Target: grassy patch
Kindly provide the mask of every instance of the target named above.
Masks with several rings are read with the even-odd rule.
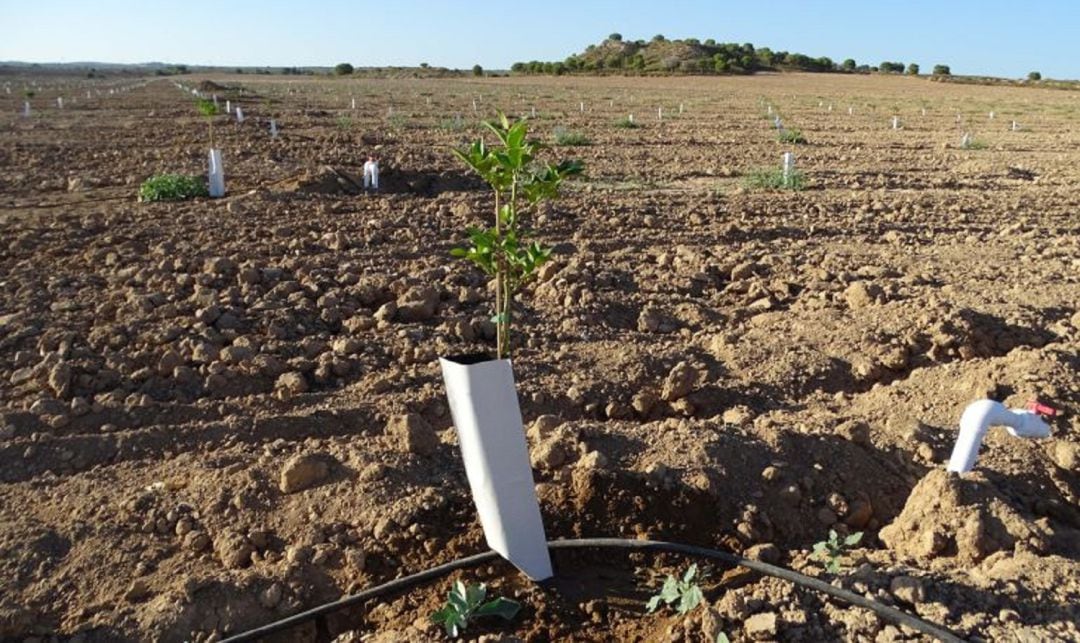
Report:
[[[787,182],[785,182],[782,169],[774,168],[762,168],[750,171],[745,177],[744,184],[748,189],[765,190],[781,190],[786,189],[798,191],[805,187],[805,181],[802,173],[796,171],[792,172]]]
[[[805,144],[808,142],[799,129],[787,129],[779,132],[778,135],[778,141],[782,143],[797,144]]]
[[[989,144],[981,140],[973,138],[968,138],[961,142],[961,148],[967,150],[984,150],[988,148]]]
[[[139,189],[139,200],[145,202],[179,200],[183,200],[201,196],[208,196],[207,186],[201,177],[197,177],[174,174],[155,175],[143,182]]]
[[[557,145],[568,146],[586,146],[591,144],[591,140],[583,133],[574,131],[570,131],[563,128],[556,128],[554,131],[554,140]]]
[[[629,129],[634,129],[640,127],[640,126],[628,117],[626,117],[616,121],[615,126],[620,128]]]

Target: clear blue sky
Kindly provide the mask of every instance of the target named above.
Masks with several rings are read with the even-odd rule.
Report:
[[[415,65],[425,61],[433,66],[507,68],[517,60],[561,60],[616,31],[628,39],[648,39],[655,35],[742,42],[841,60],[848,57],[873,65],[885,60],[919,63],[926,72],[937,62],[951,65],[953,72],[1018,77],[1037,69],[1046,77],[1080,79],[1080,0],[1031,0],[1027,2],[996,0],[834,0],[709,1],[651,0],[599,2],[559,0],[472,2],[465,0],[310,1],[189,0],[176,2],[105,0],[0,0],[0,60],[140,62],[153,61],[224,65],[330,65],[345,61],[358,65]]]

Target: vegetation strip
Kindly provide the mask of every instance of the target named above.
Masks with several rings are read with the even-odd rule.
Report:
[[[554,550],[589,548],[633,549],[682,554],[719,560],[767,575],[783,579],[828,595],[856,606],[868,609],[884,619],[934,637],[946,643],[963,643],[963,639],[944,629],[901,610],[883,604],[801,573],[727,552],[684,544],[659,541],[613,538],[587,538],[549,541],[548,548]],[[491,562],[500,558],[496,552],[490,551],[460,559],[386,583],[225,639],[221,643],[235,643],[258,640],[271,634],[298,626],[314,619],[386,594],[392,594],[446,575],[457,570]]]

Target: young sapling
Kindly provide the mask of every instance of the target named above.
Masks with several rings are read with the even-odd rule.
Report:
[[[456,156],[487,182],[494,192],[494,226],[487,228],[468,228],[470,244],[466,247],[454,249],[451,255],[469,260],[494,280],[496,293],[495,313],[491,320],[496,324],[497,358],[503,359],[509,356],[512,301],[517,292],[534,277],[539,268],[550,259],[551,249],[536,242],[529,243],[524,240],[526,232],[521,225],[523,214],[543,201],[556,199],[563,179],[583,173],[583,166],[579,161],[568,160],[553,164],[541,161],[536,157],[546,146],[527,139],[527,124],[525,120],[510,121],[501,111],[497,122],[483,122],[484,126],[497,137],[500,148],[489,148],[481,137],[466,149],[453,151]]]
[[[443,607],[431,615],[432,620],[443,627],[449,637],[456,638],[465,630],[472,618],[488,616],[497,616],[509,621],[515,617],[521,608],[520,604],[513,600],[500,597],[485,602],[487,591],[487,585],[474,583],[467,585],[460,580],[455,582]]]
[[[814,544],[812,558],[824,563],[826,570],[834,574],[840,571],[840,559],[846,549],[850,548],[859,543],[864,532],[856,532],[841,539],[835,530],[829,530],[829,539]]]
[[[197,109],[207,120],[209,131],[210,148],[215,149],[213,122],[214,118],[219,112],[218,106],[211,100],[203,99],[197,100]]]
[[[704,600],[703,593],[695,579],[698,569],[696,564],[691,564],[681,579],[668,575],[660,591],[650,598],[646,606],[648,613],[654,612],[662,605],[675,605],[676,611],[680,614],[685,614],[696,608]]]

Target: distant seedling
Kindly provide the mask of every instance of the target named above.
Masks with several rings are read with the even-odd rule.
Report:
[[[336,124],[339,130],[343,131],[347,131],[351,130],[353,124],[352,119],[346,116],[339,116],[336,121]]]
[[[616,121],[615,126],[621,128],[630,129],[634,129],[639,127],[639,125],[635,123],[632,117],[627,117]]]
[[[655,611],[662,605],[675,605],[676,611],[680,614],[685,614],[696,608],[704,600],[703,593],[695,579],[697,575],[697,564],[692,564],[683,575],[681,579],[668,575],[660,591],[650,599],[646,605],[647,610],[650,614]]]
[[[174,174],[163,174],[151,177],[142,183],[139,190],[139,200],[143,202],[166,201],[184,200],[202,196],[208,196],[207,186],[200,177],[196,177]]]
[[[509,621],[517,615],[521,606],[515,601],[501,597],[485,602],[487,591],[487,585],[474,583],[467,586],[461,581],[457,581],[448,595],[447,601],[442,608],[431,615],[432,620],[443,627],[448,636],[456,639],[465,629],[473,618],[487,616],[497,616]]]
[[[778,141],[782,143],[795,144],[805,144],[808,142],[799,129],[785,129],[778,132]]]
[[[213,100],[205,99],[198,99],[196,106],[199,113],[206,117],[208,123],[210,144],[211,149],[215,148],[214,142],[213,125],[213,117],[219,113],[219,107]]]
[[[796,171],[792,171],[786,181],[782,168],[761,168],[750,171],[745,177],[744,182],[745,187],[755,190],[782,190],[786,189],[797,191],[804,189],[805,183],[803,173]]]
[[[988,148],[989,146],[985,141],[969,136],[965,136],[961,142],[961,148],[965,150],[983,150]]]
[[[591,144],[591,140],[583,133],[564,129],[560,127],[554,130],[554,140],[557,145],[566,146],[586,146]]]
[[[850,548],[859,543],[864,532],[856,532],[841,540],[835,530],[830,530],[828,540],[819,542],[814,544],[812,558],[824,563],[825,569],[834,574],[840,572],[840,559],[846,549]]]

